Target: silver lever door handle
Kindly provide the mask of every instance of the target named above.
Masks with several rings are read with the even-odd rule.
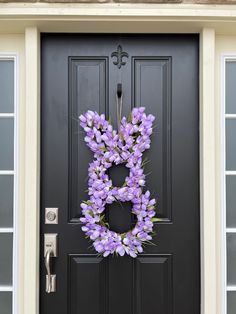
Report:
[[[51,257],[57,257],[57,234],[45,234],[44,237],[44,249],[45,265],[47,273],[46,278],[46,293],[49,293],[56,292],[56,276],[55,274],[51,274],[51,267],[50,263],[51,261]]]
[[[50,249],[48,249],[45,256],[45,266],[47,271],[46,280],[46,292],[48,293],[55,292],[55,275],[53,275],[51,274],[50,265],[50,257],[53,256],[53,251]]]

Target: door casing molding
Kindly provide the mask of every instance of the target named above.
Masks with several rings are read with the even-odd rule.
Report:
[[[23,313],[32,314],[39,313],[39,246],[40,215],[39,216],[40,206],[39,208],[40,201],[40,65],[40,43],[39,45],[40,35],[37,28],[27,28],[25,32],[25,62],[26,88],[25,121],[25,208],[25,224],[24,229],[25,233],[24,264],[24,306]]]
[[[200,108],[200,141],[199,145],[200,151],[200,223],[201,245],[201,308],[202,314],[210,314],[217,313],[216,300],[216,226],[214,222],[216,221],[216,211],[215,172],[216,168],[215,161],[215,118],[214,120],[215,112],[214,86],[215,82],[215,33],[214,29],[203,29],[201,33],[200,50]]]
[[[216,246],[216,223],[215,202],[216,198],[215,175],[215,156],[216,152],[215,141],[215,134],[216,124],[215,119],[214,92],[215,46],[215,30],[212,28],[202,28],[200,32],[200,101],[199,105],[200,119],[200,201],[201,231],[201,314],[213,314],[217,313],[217,303],[216,270],[217,263]],[[40,223],[39,219],[40,187],[40,32],[37,26],[30,26],[25,29],[26,80],[25,143],[25,175],[24,179],[25,187],[25,215],[24,228],[25,232],[24,245],[24,281],[21,288],[24,289],[24,302],[23,309],[18,310],[20,314],[39,314],[39,250],[40,236],[39,229]],[[132,23],[132,18],[128,18],[127,21],[121,22],[127,25],[126,32],[132,32],[129,27]],[[182,28],[182,33],[185,32],[186,26]],[[110,26],[109,31],[115,30]],[[73,30],[78,31],[78,28]],[[73,25],[73,18],[71,22]]]

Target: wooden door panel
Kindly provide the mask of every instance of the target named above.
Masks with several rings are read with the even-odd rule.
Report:
[[[152,144],[150,149],[145,153],[143,158],[147,158],[149,162],[144,170],[148,174],[147,179],[147,188],[157,200],[158,197],[158,209],[159,217],[166,221],[171,221],[171,150],[171,83],[172,79],[171,75],[172,71],[171,57],[164,58],[151,56],[153,57],[133,57],[132,63],[133,67],[132,71],[133,75],[133,103],[137,106],[145,106],[147,111],[152,113],[156,118],[154,124],[154,136],[152,136]]]
[[[69,255],[69,276],[68,274],[69,282],[68,290],[69,292],[69,314],[75,314],[80,313],[82,308],[84,314],[88,314],[92,313],[97,314],[107,313],[106,309],[108,297],[107,292],[107,264],[105,259],[99,258],[95,255],[93,256],[80,254],[82,255]]]
[[[148,256],[138,257],[135,263],[135,299],[135,309],[134,313],[141,314],[146,314],[148,308],[148,313],[158,313],[158,308],[162,309],[162,314],[169,314],[173,313],[173,305],[172,296],[173,292],[172,271],[172,255],[161,255],[157,254]]]
[[[43,34],[42,39],[42,88],[41,199],[41,265],[40,314],[172,314],[200,314],[200,246],[199,223],[198,96],[198,35],[89,35]],[[133,259],[127,256],[102,258],[97,256],[81,229],[79,218],[81,214],[80,204],[82,200],[87,199],[87,171],[89,162],[93,160],[93,155],[83,142],[84,134],[78,123],[78,116],[88,110],[95,110],[106,115],[107,119],[111,116],[113,127],[117,127],[116,112],[116,92],[118,83],[122,83],[123,97],[123,115],[127,115],[134,106],[146,106],[146,112],[156,115],[154,132],[152,136],[151,148],[143,155],[151,161],[145,166],[146,186],[157,200],[158,206],[158,216],[163,220],[155,225],[156,235],[153,239],[153,245],[146,246],[144,253]],[[57,276],[57,293],[45,294],[45,272],[43,254],[43,233],[58,233],[58,257],[53,260],[53,271]],[[120,233],[130,228],[136,222],[130,211],[131,207],[129,203],[122,203],[122,209],[116,202],[106,207],[106,215],[112,229]],[[44,225],[44,207],[59,207],[59,225]],[[129,171],[122,166],[109,168],[109,175],[117,186],[121,185]],[[119,45],[128,55],[119,69],[116,64],[116,58],[111,56]]]
[[[70,222],[78,222],[81,215],[80,203],[87,198],[87,184],[86,180],[87,176],[88,162],[91,162],[93,158],[93,154],[87,149],[85,157],[84,138],[84,134],[81,129],[78,122],[78,118],[80,115],[88,110],[88,104],[91,104],[89,108],[100,113],[106,113],[108,109],[107,101],[108,79],[108,58],[88,57],[71,57],[68,59],[69,65],[69,117],[71,117],[69,120],[69,187],[68,185],[69,196],[68,213]]]

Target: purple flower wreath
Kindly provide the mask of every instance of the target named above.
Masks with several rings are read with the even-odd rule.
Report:
[[[152,133],[152,124],[155,118],[152,114],[146,115],[144,106],[133,109],[127,120],[124,116],[120,122],[119,131],[114,130],[103,114],[99,115],[97,112],[89,111],[79,117],[81,127],[86,131],[85,141],[89,147],[94,153],[94,161],[89,164],[89,168],[88,193],[90,197],[88,201],[84,201],[81,205],[83,217],[80,219],[83,224],[82,229],[89,238],[94,241],[93,245],[96,251],[105,257],[115,253],[123,257],[125,253],[135,258],[138,253],[143,253],[143,244],[152,241],[153,223],[159,220],[154,217],[156,213],[155,208],[155,199],[150,199],[150,192],[142,190],[145,185],[145,176],[143,172],[142,154],[145,150],[150,148],[150,136]],[[137,221],[133,229],[127,232],[120,234],[109,229],[109,225],[105,221],[105,217],[104,213],[106,204],[110,204],[115,201],[124,202],[131,201],[133,205],[132,209],[132,213],[136,215]],[[106,172],[113,165],[123,164],[130,170],[129,174],[126,178],[122,187],[114,187],[111,180]]]

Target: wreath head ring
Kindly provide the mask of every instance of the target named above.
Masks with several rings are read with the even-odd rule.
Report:
[[[155,216],[155,199],[151,199],[149,191],[144,192],[143,188],[145,185],[145,176],[143,169],[142,155],[145,150],[150,148],[150,137],[152,133],[152,125],[155,118],[152,114],[146,115],[144,106],[138,108],[134,108],[128,118],[124,117],[121,119],[118,132],[114,130],[112,126],[105,118],[104,114],[99,115],[97,112],[89,111],[79,117],[81,126],[86,133],[85,142],[94,154],[94,158],[93,162],[89,164],[88,175],[89,175],[88,188],[89,199],[81,203],[82,215],[80,219],[83,224],[82,229],[85,233],[93,242],[93,246],[97,252],[105,257],[113,253],[123,256],[127,254],[132,257],[136,257],[138,253],[143,252],[143,245],[152,240],[153,228],[154,222],[158,220]],[[123,202],[130,201],[132,204],[132,213],[136,215],[137,221],[133,229],[121,234],[114,231],[110,230],[104,214],[106,204],[110,204],[115,201]],[[114,187],[107,173],[107,169],[114,165],[123,164],[129,169],[129,174],[126,178],[122,187]]]

